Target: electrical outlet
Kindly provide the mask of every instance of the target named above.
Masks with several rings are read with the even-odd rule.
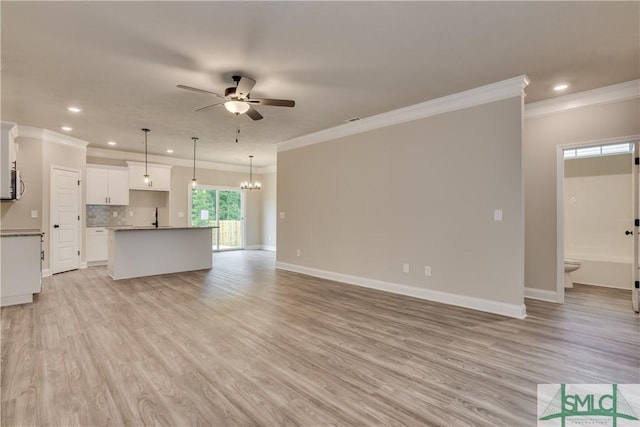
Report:
[[[184,212],[178,212],[178,216],[179,218],[183,218],[184,216]]]
[[[132,217],[134,216],[134,211],[129,211],[129,216]]]
[[[119,212],[115,211],[112,213],[113,217],[117,217],[118,215],[118,213]]]
[[[409,265],[408,263],[404,263],[402,268],[403,272],[404,273],[408,273],[409,271]]]
[[[38,210],[32,210],[31,213],[31,218],[33,219],[38,218]]]
[[[429,266],[425,266],[425,276],[431,276],[431,267]]]
[[[281,219],[285,219],[285,212],[283,211],[279,213],[280,220]]]

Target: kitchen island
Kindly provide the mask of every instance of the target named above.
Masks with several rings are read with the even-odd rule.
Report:
[[[136,227],[124,226],[122,227],[109,227],[108,232],[108,273],[114,280],[205,269],[212,269],[212,231],[212,227]]]

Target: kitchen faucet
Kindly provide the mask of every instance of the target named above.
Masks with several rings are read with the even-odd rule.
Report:
[[[155,226],[157,229],[159,225],[158,218],[158,207],[156,207],[155,210],[155,223],[154,221],[151,225]]]

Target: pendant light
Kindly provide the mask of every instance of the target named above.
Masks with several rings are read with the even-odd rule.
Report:
[[[250,157],[250,178],[249,182],[245,182],[247,181],[241,183],[241,189],[245,189],[252,190],[254,189],[259,190],[261,187],[261,185],[258,181],[254,182],[252,176],[252,160],[254,156],[250,154],[249,159]]]
[[[150,133],[150,129],[145,128],[141,128],[144,133],[145,137],[145,169],[144,180],[145,184],[149,185],[150,181],[150,178],[148,172],[147,151],[147,135],[149,131]]]
[[[198,139],[197,137],[192,137],[193,143],[193,177],[191,183],[192,187],[196,187],[197,183],[196,174],[196,143]]]

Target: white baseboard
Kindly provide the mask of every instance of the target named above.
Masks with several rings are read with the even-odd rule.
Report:
[[[520,305],[494,301],[468,296],[460,295],[420,288],[412,286],[382,281],[323,270],[302,266],[280,262],[276,262],[276,268],[349,284],[427,300],[511,317],[521,319],[526,318],[526,308],[524,304]]]
[[[556,291],[543,290],[534,288],[529,288],[525,287],[525,298],[540,300],[549,302],[558,303]]]
[[[249,245],[244,248],[247,250],[261,250],[276,251],[276,246],[260,245]]]
[[[51,269],[43,269],[42,272],[42,278],[47,277],[51,275],[50,270]]]
[[[101,266],[105,266],[109,263],[108,262],[107,260],[102,260],[100,261],[89,261],[86,263],[87,267]]]

